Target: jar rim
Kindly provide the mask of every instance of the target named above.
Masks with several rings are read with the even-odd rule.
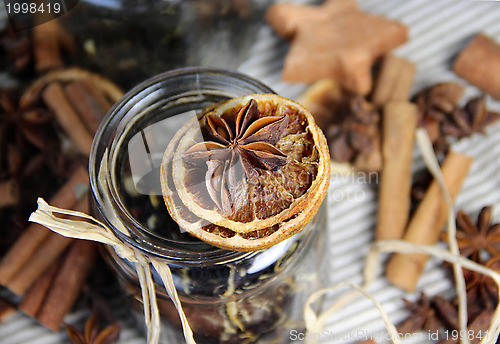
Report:
[[[154,235],[148,231],[139,234],[135,231],[127,234],[123,232],[109,220],[110,216],[118,217],[121,222],[132,223],[136,227],[139,223],[130,216],[121,202],[111,179],[114,174],[114,170],[111,163],[111,173],[106,173],[105,180],[99,181],[100,166],[103,159],[112,162],[114,155],[112,144],[106,157],[107,147],[102,147],[102,143],[127,134],[124,133],[110,132],[115,125],[125,121],[129,111],[135,107],[140,108],[141,96],[148,96],[153,91],[161,89],[162,83],[176,78],[191,77],[198,78],[203,75],[229,79],[234,82],[242,82],[257,93],[275,93],[272,89],[261,82],[249,76],[239,72],[217,68],[203,67],[184,67],[165,72],[143,81],[130,90],[117,102],[111,108],[102,121],[94,137],[90,153],[89,160],[90,189],[92,196],[93,205],[116,235],[123,241],[141,250],[168,260],[175,261],[181,260],[185,263],[197,264],[202,258],[205,262],[209,260],[215,264],[226,263],[254,253],[233,251],[216,248],[206,251],[192,251],[176,248],[173,240]],[[102,192],[107,193],[105,197],[110,199],[103,201]],[[201,241],[198,245],[208,245]],[[111,202],[106,206],[106,201]]]

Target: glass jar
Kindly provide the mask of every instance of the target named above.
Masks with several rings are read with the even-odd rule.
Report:
[[[92,215],[106,223],[120,239],[149,254],[161,258],[169,265],[183,307],[198,343],[272,343],[286,342],[290,335],[290,330],[303,330],[302,315],[303,305],[308,295],[321,286],[319,269],[324,250],[325,210],[323,205],[312,221],[298,234],[267,249],[254,252],[237,252],[220,249],[203,242],[182,231],[169,216],[161,195],[159,167],[168,142],[182,125],[204,107],[215,102],[239,96],[256,93],[273,93],[271,89],[259,82],[239,73],[205,68],[184,68],[162,74],[139,85],[114,106],[103,122],[94,139],[89,164],[92,198]],[[122,286],[132,298],[140,303],[141,296],[138,279],[133,264],[120,258],[110,249],[105,249],[105,258],[116,274]],[[165,343],[178,343],[180,339],[174,336],[180,334],[178,315],[158,276],[153,276],[157,285],[158,301],[166,332],[172,339]],[[125,236],[123,228],[130,232]]]

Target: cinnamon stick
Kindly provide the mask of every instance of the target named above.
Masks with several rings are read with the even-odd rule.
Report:
[[[43,241],[31,255],[17,272],[6,285],[7,288],[17,295],[22,295],[33,283],[60,255],[70,244],[73,239],[62,236],[54,232],[50,232]],[[86,194],[77,204],[73,209],[81,212],[88,213],[88,195]]]
[[[410,94],[414,79],[416,68],[414,63],[404,58],[389,54],[384,57],[381,64],[381,68],[375,84],[372,96],[372,102],[376,105],[380,106],[390,101],[409,100]]]
[[[33,51],[35,62],[35,68],[38,73],[41,73],[51,69],[62,67],[64,63],[61,50],[74,51],[74,42],[71,36],[61,25],[57,20],[51,20],[33,28]]]
[[[57,40],[54,38],[53,34],[57,31],[56,27],[58,24],[54,21],[50,21],[46,23],[35,27],[33,31],[33,51],[36,64],[34,65],[37,72],[41,73],[47,70],[63,66],[63,60],[59,48]]]
[[[412,218],[409,224],[403,239],[408,242],[417,244],[428,245],[433,245],[437,243],[441,232],[446,222],[448,213],[448,207],[443,194],[437,182],[433,181],[430,186]],[[386,269],[386,275],[389,281],[394,285],[408,292],[414,291],[419,278],[427,262],[428,256],[424,254],[412,254],[396,253],[389,259]],[[455,152],[451,151],[446,158],[441,168],[445,184],[452,200],[454,200],[458,194],[467,175],[473,159],[471,157]]]
[[[5,286],[29,258],[34,250],[41,244],[51,231],[45,227],[34,223],[29,225],[22,235],[14,244],[0,262],[0,284]],[[75,193],[75,187],[80,183],[89,184],[88,173],[81,167],[74,172],[72,176],[58,192],[50,199],[50,203],[55,206],[67,209],[73,207],[77,201],[77,196]]]
[[[81,81],[76,81],[66,85],[64,88],[65,93],[68,95],[68,99],[79,115],[87,129],[91,134],[95,134],[102,119],[106,113],[107,108],[103,108],[97,99],[93,97],[85,87]]]
[[[23,298],[19,305],[19,309],[26,314],[35,317],[38,312],[41,308],[46,297],[62,264],[62,259],[60,259],[55,262],[47,269],[44,272],[32,285]]]
[[[0,182],[0,195],[3,195],[0,199],[0,208],[17,204],[19,200],[19,189],[18,184],[15,180],[11,179],[6,181]]]
[[[82,122],[76,111],[75,111],[65,95],[62,85],[57,82],[53,82],[46,87],[42,95],[43,99],[47,105],[54,113],[57,120],[82,154],[89,156],[92,143],[93,137]]]
[[[382,151],[383,161],[380,182],[378,218],[376,233],[376,240],[395,239],[402,239],[409,215],[411,199],[411,190],[412,168],[414,141],[418,115],[418,109],[415,104],[405,101],[391,101],[384,106],[383,110]]]
[[[93,268],[97,255],[97,245],[95,242],[86,240],[75,240],[71,245],[69,251],[65,257],[63,264],[58,272],[48,293],[41,307],[36,316],[37,320],[43,325],[53,331],[59,331],[65,315],[68,313],[76,300],[85,281]]]
[[[15,305],[8,301],[4,299],[0,299],[0,323],[4,322],[11,315],[15,312],[17,311],[17,307]]]
[[[500,100],[500,45],[492,39],[484,34],[478,34],[464,50],[460,52],[453,65],[453,69],[455,73],[469,82],[495,98]]]
[[[85,80],[89,85],[88,89],[93,93],[103,93],[104,98],[109,100],[110,104],[111,104],[119,100],[123,95],[123,91],[119,88],[111,81],[99,75],[83,69],[73,67],[64,69],[52,71],[45,74],[31,84],[22,95],[19,101],[19,108],[27,110],[39,102],[40,96],[47,85],[54,82],[59,82],[66,83],[78,80]]]

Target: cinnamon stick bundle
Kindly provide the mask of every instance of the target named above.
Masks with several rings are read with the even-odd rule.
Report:
[[[56,81],[47,86],[42,95],[43,99],[47,105],[54,113],[58,122],[63,128],[82,154],[89,156],[92,143],[93,137],[82,122],[78,114],[74,109],[65,95],[62,85]]]
[[[376,240],[395,239],[402,239],[410,213],[412,168],[414,141],[418,115],[418,109],[415,104],[404,101],[392,101],[385,105],[383,111],[382,150],[383,162],[380,183],[378,218],[376,233]]]
[[[63,321],[64,317],[72,307],[78,296],[84,283],[91,271],[97,256],[97,243],[85,240],[72,240],[71,245],[65,253],[41,275],[28,291],[19,305],[19,309],[26,314],[38,320],[41,324],[54,331],[58,331]]]
[[[41,308],[45,299],[62,264],[62,256],[48,268],[44,272],[31,286],[23,298],[19,305],[19,309],[26,314],[31,316],[35,318],[38,312]]]
[[[95,134],[101,121],[109,107],[108,103],[101,105],[102,100],[100,101],[93,95],[90,92],[82,81],[76,81],[65,85],[64,90],[67,95],[70,102],[79,115],[83,123],[91,135]],[[95,92],[97,96],[101,93]],[[101,94],[101,98],[103,98]]]
[[[13,278],[7,286],[15,293],[22,294],[27,290],[24,297],[19,305],[20,310],[38,320],[39,323],[54,331],[59,330],[64,318],[75,302],[85,281],[93,268],[97,255],[97,244],[91,241],[70,239],[53,232],[51,232]],[[88,197],[83,197],[78,203],[74,210],[88,213]]]
[[[61,81],[53,81],[46,86],[42,93],[42,97],[46,104],[54,113],[58,122],[83,155],[89,155],[93,138],[103,117],[112,105],[112,102],[106,96],[102,90],[96,89],[95,80],[87,79],[76,80],[65,83]]]
[[[376,81],[372,95],[372,102],[376,105],[380,106],[390,101],[409,100],[411,89],[413,84],[416,67],[414,63],[404,58],[389,54],[383,58],[380,71]]]
[[[17,272],[5,286],[16,295],[20,295],[24,294],[37,278],[42,275],[47,268],[56,261],[56,260],[70,244],[73,240],[73,239],[62,236],[54,232],[50,232],[42,243],[33,251],[31,255]],[[86,194],[76,205],[73,210],[88,213],[88,195]]]
[[[4,322],[7,318],[15,312],[17,311],[17,307],[15,305],[8,301],[4,299],[0,299],[0,323]]]
[[[407,242],[424,245],[436,245],[447,219],[448,211],[448,207],[446,201],[438,183],[434,180],[429,187],[424,197],[418,207],[409,224],[403,239]],[[386,275],[389,281],[394,285],[408,292],[414,291],[419,278],[424,269],[428,256],[424,254],[414,254],[396,253],[389,259],[386,269]],[[454,200],[458,194],[467,175],[473,159],[471,157],[455,152],[451,151],[446,158],[441,168],[445,184],[452,200]]]
[[[18,240],[14,244],[0,262],[0,285],[6,285],[47,237],[51,231],[43,226],[38,224],[32,223],[27,228]],[[58,192],[51,198],[50,203],[58,207],[69,209],[73,207],[77,202],[77,196],[75,192],[75,187],[79,184],[83,184],[87,185],[89,181],[88,173],[81,167],[74,172],[72,176]]]
[[[50,288],[39,310],[36,315],[37,320],[46,327],[54,331],[59,331],[65,315],[69,312],[77,298],[85,281],[92,270],[98,253],[97,248],[97,243],[93,241],[83,240],[75,240],[71,245],[69,251],[65,257],[61,267],[54,279]]]

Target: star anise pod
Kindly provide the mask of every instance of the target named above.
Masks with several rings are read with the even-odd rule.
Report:
[[[491,321],[493,314],[493,310],[489,309],[485,309],[474,318],[469,321],[467,326],[468,330],[467,334],[471,343],[472,344],[478,344],[482,338],[484,338],[488,333],[487,331]],[[464,338],[464,335],[461,335],[457,326],[452,328],[448,328],[448,331],[444,338],[437,342],[437,344],[457,344],[461,343]]]
[[[121,327],[119,323],[115,323],[101,330],[100,329],[100,325],[98,321],[96,312],[94,310],[87,320],[83,332],[78,330],[73,325],[65,324],[66,331],[69,338],[74,344],[108,344],[115,343],[119,336]]]
[[[497,256],[500,255],[500,224],[492,224],[492,207],[484,207],[479,213],[476,224],[464,211],[460,210],[457,214],[457,230],[456,237],[461,254],[476,261],[480,261],[481,257],[481,254],[486,252],[493,256]]]
[[[478,97],[470,99],[464,107],[459,107],[459,102],[464,92],[464,87],[458,83],[450,82],[439,83],[421,92],[416,96],[415,101],[419,109],[420,116],[419,125],[427,130],[435,149],[439,153],[444,153],[448,151],[449,147],[448,138],[460,139],[471,135],[474,133],[483,133],[486,126],[492,123],[500,118],[499,114],[494,112],[488,111],[484,97]]]
[[[467,302],[467,325],[469,334],[474,334],[473,338],[469,337],[472,343],[478,343],[482,337],[486,334],[496,307],[498,303],[498,288],[495,282],[490,277],[474,271],[463,269],[463,272],[466,284]],[[448,331],[438,343],[441,344],[456,344],[460,343],[458,315],[458,302],[457,298],[451,301],[447,301],[439,297],[434,297],[433,302],[437,312],[445,327]],[[492,258],[484,265],[494,270],[500,271],[500,258]]]
[[[205,116],[206,124],[203,136],[205,141],[195,144],[181,155],[184,161],[196,164],[202,162],[206,163],[208,168],[205,178],[207,190],[211,198],[219,208],[225,212],[231,211],[233,195],[240,182],[253,182],[258,176],[257,169],[274,170],[286,164],[288,160],[287,155],[278,149],[276,145],[287,125],[287,116],[268,116],[259,118],[259,114],[256,101],[252,98],[237,114],[234,119],[224,118],[209,114]]]
[[[464,278],[466,283],[467,299],[469,318],[475,318],[485,309],[494,310],[498,303],[498,287],[492,278],[483,274],[471,270],[463,269]],[[500,257],[495,257],[485,262],[485,266],[496,271],[500,271]]]
[[[398,332],[405,334],[412,333],[422,330],[430,331],[432,332],[436,331],[443,326],[443,322],[440,318],[440,313],[436,309],[434,302],[426,295],[423,292],[417,301],[413,302],[404,299],[406,308],[410,311],[410,315],[398,326]]]
[[[407,319],[402,322],[398,327],[398,332],[405,334],[420,331],[436,332],[442,329],[448,330],[446,335],[438,343],[456,344],[460,341],[460,336],[450,334],[459,331],[458,312],[458,307],[456,298],[452,300],[448,300],[438,295],[430,299],[426,295],[422,293],[420,299],[415,302],[410,302],[405,300],[408,310],[411,312]],[[469,333],[474,333],[474,337],[470,342],[477,343],[488,328],[493,314],[494,309],[488,308],[477,309],[479,311],[472,315],[468,308],[468,327]]]
[[[472,135],[474,133],[483,133],[486,127],[500,118],[500,114],[493,112],[487,110],[486,102],[484,97],[477,97],[469,100],[463,108],[459,108],[452,112],[442,124],[442,134],[449,136],[453,136],[459,139],[465,137]]]

